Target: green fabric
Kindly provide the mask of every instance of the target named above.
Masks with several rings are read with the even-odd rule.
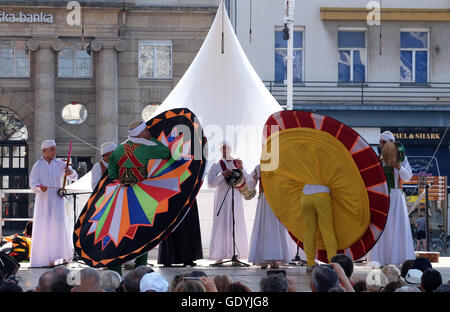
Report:
[[[149,222],[152,224],[158,203],[158,202],[149,195],[142,189],[139,186],[135,185],[132,187],[135,195],[140,203],[144,203],[146,204],[141,206]]]
[[[134,262],[135,262],[135,268],[136,268],[140,266],[146,266],[148,261],[148,254],[147,252],[142,255],[136,258]],[[121,265],[117,265],[115,266],[108,266],[107,268],[118,273],[122,276],[122,272]]]
[[[395,188],[395,181],[394,168],[390,166],[383,166],[384,174],[385,172],[386,179],[388,186],[388,190],[390,193],[390,190]]]
[[[134,152],[134,154],[139,161],[145,166],[147,166],[149,159],[165,159],[169,158],[171,154],[169,148],[157,140],[152,138],[151,141],[157,144],[156,146],[139,145]],[[119,179],[119,169],[118,162],[125,153],[124,147],[122,143],[118,148],[117,147],[111,156],[110,156],[108,164],[108,172],[109,176],[113,179]],[[134,166],[129,159],[122,165],[127,168],[133,168]],[[133,143],[128,140],[125,144],[133,145]]]

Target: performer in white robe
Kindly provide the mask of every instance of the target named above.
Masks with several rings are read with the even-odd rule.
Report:
[[[271,208],[267,202],[265,196],[260,179],[260,167],[258,164],[249,176],[249,180],[247,184],[250,189],[255,189],[259,180],[259,195],[256,213],[254,221],[250,244],[248,261],[261,266],[261,268],[266,268],[269,263],[271,268],[278,268],[279,264],[287,263],[296,255],[296,244],[291,238],[287,230],[273,213]],[[300,258],[304,260],[306,259],[304,252],[300,248],[299,253]]]
[[[214,205],[212,233],[211,235],[209,259],[214,260],[218,263],[225,259],[231,259],[233,255],[233,239],[232,235],[233,231],[232,200],[232,192],[231,188],[225,198],[229,185],[225,179],[231,175],[231,170],[239,167],[243,172],[245,178],[249,178],[242,166],[242,161],[231,158],[231,147],[225,143],[222,147],[222,152],[223,158],[218,162],[213,164],[208,174],[208,185],[212,188],[216,188],[214,199]],[[248,241],[243,206],[243,197],[239,191],[235,188],[234,193],[235,236],[236,248],[236,254],[240,259],[247,258],[248,254]],[[217,216],[222,201],[224,201],[220,214]]]
[[[63,198],[58,195],[58,189],[63,187],[62,183],[64,176],[68,176],[71,180],[76,180],[78,176],[75,170],[70,168],[66,169],[66,163],[60,160],[55,159],[56,153],[56,143],[52,140],[47,140],[42,143],[41,148],[43,152],[43,156],[34,165],[31,171],[29,184],[31,189],[36,195],[33,222],[31,253],[31,267],[38,267],[51,266],[68,261],[73,256],[73,248],[71,235],[68,230],[68,220]]]
[[[101,145],[101,152],[102,158],[99,162],[95,163],[91,171],[92,171],[92,175],[91,182],[92,189],[93,191],[106,170],[107,171],[109,158],[113,152],[117,147],[117,145],[111,142],[106,142]]]
[[[405,156],[405,160],[400,164],[398,163],[394,165],[394,176],[395,188],[390,188],[390,206],[387,221],[383,233],[373,248],[369,253],[368,260],[377,262],[382,266],[388,264],[398,265],[409,259],[415,259],[414,247],[410,224],[405,197],[399,184],[399,178],[403,181],[409,181],[412,176],[412,171],[409,162]],[[396,141],[391,132],[387,131],[380,135],[380,144],[381,150],[387,141]],[[385,165],[383,161],[383,166]]]

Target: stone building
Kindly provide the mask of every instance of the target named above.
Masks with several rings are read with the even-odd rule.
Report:
[[[57,157],[66,157],[71,140],[73,142],[72,161],[81,174],[87,171],[99,157],[98,147],[105,141],[121,142],[127,137],[127,126],[132,121],[148,117],[156,106],[164,100],[185,72],[194,58],[211,26],[219,0],[175,0],[157,1],[149,0],[63,1],[39,1],[19,0],[15,1],[0,1],[0,189],[11,188],[28,188],[28,174],[34,161],[41,156],[40,145],[43,140],[53,138],[57,141]],[[4,198],[3,217],[26,217],[27,199],[20,200],[18,195],[16,202]],[[8,206],[17,208],[8,211]]]

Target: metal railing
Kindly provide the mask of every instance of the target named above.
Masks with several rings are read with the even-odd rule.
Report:
[[[32,218],[3,218],[3,203],[1,199],[3,198],[3,194],[8,193],[12,193],[17,194],[22,193],[20,194],[29,193],[33,193],[31,189],[0,189],[0,237],[2,237],[2,232],[3,222],[6,221],[10,222],[14,222],[29,221],[34,219]]]
[[[410,83],[387,82],[342,83],[335,81],[305,81],[300,83],[294,83],[293,98],[294,104],[331,104],[364,105],[400,104],[417,105],[427,105],[431,104],[436,105],[450,105],[450,82]],[[264,83],[271,93],[282,106],[286,104],[287,91],[287,86],[283,83],[272,81],[264,81]]]

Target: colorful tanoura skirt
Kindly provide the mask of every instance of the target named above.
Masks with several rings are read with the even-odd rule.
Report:
[[[147,169],[148,177],[144,180],[131,186],[123,186],[116,180],[110,179],[106,172],[98,184],[80,215],[74,230],[74,245],[78,255],[89,265],[93,267],[111,266],[118,265],[151,250],[169,235],[181,222],[193,203],[202,183],[206,163],[206,159],[203,153],[206,143],[201,127],[194,114],[187,109],[174,109],[163,113],[148,121],[147,126],[152,135],[171,149],[171,159],[153,159],[149,161]]]
[[[301,210],[302,191],[305,184],[324,185],[328,187],[332,198],[334,229],[338,246],[338,253],[345,253],[354,260],[360,259],[371,249],[379,238],[385,226],[389,209],[389,195],[385,176],[376,154],[366,141],[351,128],[334,119],[314,113],[298,111],[282,111],[274,114],[267,120],[263,137],[263,150],[261,158],[261,177],[267,200],[274,213],[290,232],[295,241],[303,248],[304,233],[307,226]],[[325,247],[319,230],[316,237],[317,259],[327,263]]]

